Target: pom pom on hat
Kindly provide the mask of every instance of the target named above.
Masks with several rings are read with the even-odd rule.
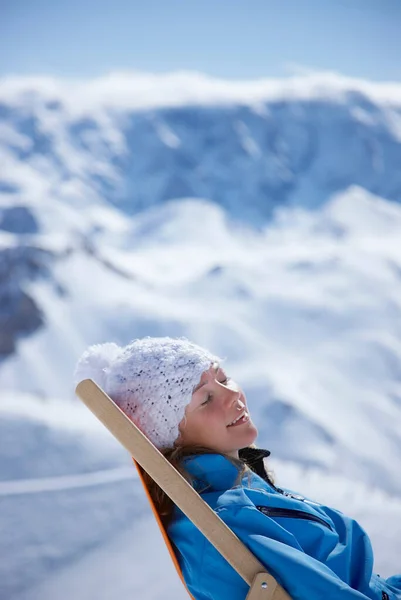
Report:
[[[89,347],[78,362],[75,372],[75,380],[76,384],[83,379],[92,378],[135,423],[157,448],[172,448],[179,435],[179,425],[185,414],[185,407],[190,403],[194,387],[199,383],[202,373],[216,362],[221,363],[222,359],[184,338],[155,338],[147,337],[135,340],[123,348],[113,343],[100,344]]]
[[[83,354],[77,363],[74,374],[74,381],[76,386],[81,381],[85,379],[91,379],[104,390],[106,391],[109,368],[120,355],[124,349],[114,343],[104,343],[90,346]]]

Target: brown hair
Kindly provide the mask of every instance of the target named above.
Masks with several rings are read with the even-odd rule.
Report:
[[[190,456],[194,456],[206,454],[219,454],[227,459],[238,468],[238,475],[236,480],[233,485],[238,485],[247,471],[251,471],[248,465],[243,460],[234,458],[223,453],[217,453],[209,448],[201,446],[192,445],[190,446],[180,446],[172,448],[168,448],[160,450],[165,457],[193,487],[194,479],[190,473],[184,468],[183,463],[184,459]],[[153,502],[164,526],[167,527],[171,520],[173,515],[174,505],[173,501],[168,496],[148,474],[148,473],[141,468],[141,472]],[[268,473],[268,480],[273,483],[272,473]],[[207,484],[205,488],[198,490],[199,494],[207,488]],[[256,448],[255,444],[251,444],[250,447]]]

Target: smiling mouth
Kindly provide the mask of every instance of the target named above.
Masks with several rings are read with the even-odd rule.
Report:
[[[232,422],[226,427],[233,427],[238,426],[245,423],[249,421],[249,414],[244,410],[240,416],[236,418],[233,422]]]

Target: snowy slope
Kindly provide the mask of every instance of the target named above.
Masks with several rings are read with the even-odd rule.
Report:
[[[129,233],[114,244],[93,237],[91,251],[77,244],[54,261],[50,276],[25,283],[25,288],[46,315],[46,325],[34,335],[18,341],[18,352],[3,362],[0,371],[1,388],[54,397],[74,399],[71,376],[76,359],[88,343],[114,339],[122,343],[146,334],[185,334],[226,357],[228,370],[244,387],[259,423],[261,440],[282,457],[361,477],[365,481],[378,481],[389,493],[400,492],[400,479],[394,476],[394,468],[401,469],[400,330],[401,207],[354,188],[334,198],[316,213],[289,209],[260,232],[234,226],[221,208],[205,201],[191,200],[172,203],[134,220]],[[211,226],[198,227],[201,218]]]
[[[41,404],[33,397],[12,398],[14,405],[0,408],[0,434],[5,443],[1,446],[0,471],[3,475],[12,463],[13,479],[0,481],[0,553],[3,558],[0,565],[0,597],[9,600],[86,600],[90,598],[127,600],[131,598],[179,600],[186,597],[140,487],[129,456],[81,405],[67,407],[54,400],[51,407]],[[371,536],[376,553],[376,570],[386,577],[400,569],[401,542],[394,528],[401,518],[401,499],[341,475],[334,476],[319,469],[302,467],[294,462],[278,460],[273,458],[268,466],[274,470],[277,484],[302,492],[309,497],[328,503],[358,519]]]
[[[0,431],[0,517],[7,559],[2,565],[0,594],[11,600],[73,596],[106,598],[116,585],[122,599],[145,584],[158,534],[154,526],[144,545],[135,543],[151,521],[127,457],[76,401],[71,378],[75,363],[87,344],[113,340],[122,344],[142,335],[185,335],[226,358],[226,371],[243,386],[259,430],[258,444],[271,449],[279,483],[329,503],[359,518],[373,536],[381,575],[396,569],[401,550],[393,524],[399,520],[401,489],[401,330],[401,86],[374,84],[325,75],[282,82],[222,82],[191,74],[152,76],[121,74],[89,82],[65,82],[47,78],[2,80],[0,88]],[[176,577],[167,560],[162,577],[147,597],[159,597],[162,589],[179,599]],[[136,568],[128,571],[132,554]]]
[[[277,206],[287,204],[318,206],[331,195],[352,185],[359,185],[371,192],[396,201],[401,199],[401,175],[398,167],[401,157],[401,85],[376,84],[324,74],[278,81],[234,82],[216,80],[195,74],[177,74],[154,76],[126,73],[89,81],[69,81],[46,78],[7,78],[0,81],[0,161],[3,167],[0,183],[6,205],[17,199],[26,206],[49,206],[37,216],[42,227],[51,227],[55,209],[53,198],[64,215],[63,230],[71,227],[78,230],[73,210],[111,202],[131,214],[174,198],[193,197],[207,198],[224,207],[238,219],[256,223],[269,217]]]

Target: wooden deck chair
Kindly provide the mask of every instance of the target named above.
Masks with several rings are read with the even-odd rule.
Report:
[[[94,414],[129,452],[137,465],[140,465],[182,511],[208,539],[250,587],[245,600],[291,600],[289,595],[265,569],[265,568],[220,518],[139,429],[98,385],[89,378],[77,384],[76,394]],[[181,580],[186,587],[178,562],[173,549],[138,468],[139,475],[168,549]],[[190,591],[186,588],[191,598]]]

